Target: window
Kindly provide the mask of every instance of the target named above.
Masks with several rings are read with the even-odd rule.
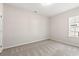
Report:
[[[79,37],[79,16],[73,16],[75,17],[70,17],[69,20],[69,37]]]

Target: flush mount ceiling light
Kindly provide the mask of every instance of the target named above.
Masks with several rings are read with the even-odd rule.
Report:
[[[52,4],[55,4],[51,2],[45,2],[40,4],[43,6],[48,6]]]

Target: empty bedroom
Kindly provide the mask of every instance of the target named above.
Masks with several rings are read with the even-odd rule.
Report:
[[[79,56],[79,3],[0,3],[0,56]]]

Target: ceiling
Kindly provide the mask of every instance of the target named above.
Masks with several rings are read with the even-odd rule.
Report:
[[[11,5],[22,8],[26,9],[30,11],[35,12],[38,14],[45,16],[49,16],[47,17],[52,16],[54,16],[58,14],[69,10],[75,8],[77,8],[79,5],[78,3],[54,3],[50,5],[46,6],[44,6],[39,3],[9,3],[7,4]]]

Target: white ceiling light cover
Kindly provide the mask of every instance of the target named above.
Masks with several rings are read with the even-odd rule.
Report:
[[[44,6],[48,6],[55,3],[49,2],[45,2],[40,4]]]

